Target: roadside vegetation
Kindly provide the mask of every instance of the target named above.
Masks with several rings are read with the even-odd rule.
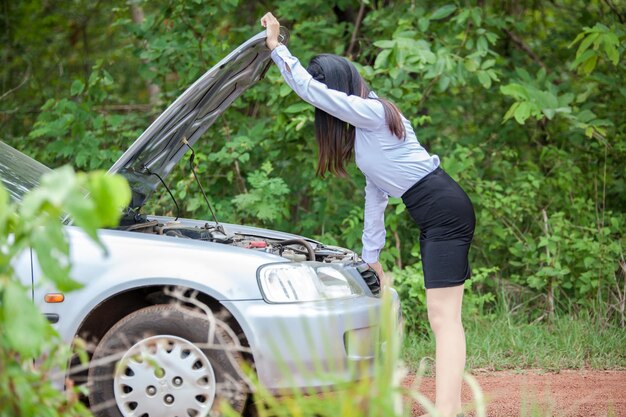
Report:
[[[3,1],[0,10],[0,129],[3,141],[54,168],[67,164],[84,171],[107,169],[163,109],[189,85],[236,46],[262,29],[257,21],[267,10],[274,12],[291,32],[290,49],[306,64],[316,53],[329,52],[352,57],[375,92],[395,102],[415,127],[419,139],[430,152],[441,156],[443,167],[467,190],[476,208],[478,226],[471,256],[473,272],[464,303],[468,344],[468,368],[507,369],[626,368],[626,332],[626,117],[626,11],[616,0],[492,1],[375,1],[335,0],[323,2],[288,0],[253,3],[237,0],[210,2],[180,0],[51,2],[42,0]],[[197,171],[221,221],[253,224],[294,232],[359,251],[362,226],[364,180],[354,165],[348,178],[315,178],[316,148],[313,131],[313,109],[291,94],[276,68],[272,69],[222,116],[196,145]],[[35,374],[20,374],[18,383],[8,381],[20,370],[31,370],[30,363],[55,336],[43,320],[27,319],[30,304],[15,301],[22,288],[11,278],[6,236],[19,224],[29,228],[45,216],[51,231],[40,250],[65,248],[52,221],[61,211],[58,183],[22,221],[0,193],[0,344],[0,396],[10,392],[9,407],[26,406],[18,401],[29,394],[61,416],[83,413],[75,399],[56,400],[45,377],[70,354],[58,346]],[[433,344],[428,332],[417,230],[398,199],[391,199],[386,213],[387,243],[381,261],[394,277],[401,299],[406,328],[402,354],[409,367],[418,370],[421,358],[433,356]],[[189,168],[182,163],[167,181],[184,217],[211,218]],[[168,193],[163,190],[147,209],[166,215],[178,214]],[[63,172],[76,184],[89,188],[90,181],[107,182],[101,174],[84,177]],[[11,326],[40,330],[43,339],[21,340]],[[101,222],[81,225],[89,230],[113,222],[111,211]],[[22,249],[40,240],[24,237]],[[30,392],[43,386],[43,398]],[[17,313],[26,323],[12,323]],[[44,375],[42,386],[32,384]]]
[[[444,168],[468,191],[476,207],[478,222],[471,258],[476,278],[468,297],[480,305],[475,315],[505,312],[497,304],[505,301],[511,311],[523,309],[527,322],[546,323],[559,315],[582,312],[597,326],[624,325],[626,297],[624,248],[626,240],[625,118],[626,98],[624,61],[626,13],[611,1],[558,0],[551,2],[379,2],[333,1],[321,3],[287,0],[251,5],[247,2],[128,1],[53,3],[33,0],[3,3],[2,51],[0,119],[4,141],[54,168],[68,162],[79,170],[107,169],[162,110],[187,86],[242,41],[261,30],[258,18],[270,8],[291,31],[290,48],[305,64],[315,53],[328,52],[350,56],[377,93],[394,101],[414,124],[419,138],[431,153],[440,154]],[[197,145],[198,172],[222,221],[255,223],[280,230],[287,230],[359,250],[363,211],[363,178],[352,165],[349,179],[315,177],[316,147],[313,137],[313,109],[292,94],[273,68],[222,116]],[[388,269],[398,268],[407,312],[419,313],[414,323],[427,322],[420,307],[418,232],[398,199],[392,199],[386,214],[387,244],[381,260]],[[187,167],[183,163],[167,182],[185,217],[207,218],[211,216]],[[149,207],[162,214],[175,214],[175,204],[164,191]]]
[[[624,349],[626,345],[626,333],[617,326],[597,327],[586,312],[586,317],[559,316],[547,323],[530,323],[516,318],[510,319],[504,316],[489,317],[472,317],[464,321],[468,355],[466,369],[486,371],[537,369],[549,372],[557,372],[564,369],[626,369],[626,357]],[[427,362],[429,374],[434,363],[435,340],[426,332],[408,334],[404,342],[403,359],[411,369],[418,369],[421,359],[432,358]]]
[[[6,189],[0,183],[0,416],[41,416],[58,417],[92,415],[79,400],[80,390],[69,383],[67,392],[60,391],[70,358],[77,353],[84,362],[88,356],[78,342],[76,352],[62,342],[58,334],[34,305],[31,297],[30,278],[15,276],[14,264],[27,255],[30,247],[38,259],[46,282],[65,292],[80,289],[80,284],[70,278],[69,249],[62,227],[61,219],[67,215],[95,241],[99,242],[96,232],[98,228],[118,225],[120,210],[130,199],[130,190],[124,178],[99,172],[76,174],[68,167],[63,167],[43,177],[41,186],[27,195],[19,206],[12,202]]]

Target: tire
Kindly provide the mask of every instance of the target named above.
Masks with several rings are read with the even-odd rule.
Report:
[[[205,313],[174,305],[156,305],[133,312],[114,325],[99,342],[91,360],[88,374],[89,402],[93,413],[98,417],[202,417],[215,414],[224,400],[236,411],[241,412],[244,408],[249,390],[239,367],[244,361],[241,352],[232,348],[238,343],[225,328],[221,321],[212,329],[211,322]],[[207,343],[210,334],[214,336],[211,344]]]

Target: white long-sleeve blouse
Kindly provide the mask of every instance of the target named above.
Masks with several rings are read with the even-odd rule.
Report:
[[[384,212],[388,202],[388,196],[401,197],[411,186],[438,167],[440,163],[438,156],[429,154],[419,143],[409,121],[402,117],[406,133],[406,139],[400,139],[391,132],[385,120],[384,108],[373,93],[366,99],[328,88],[325,84],[315,80],[289,51],[285,45],[280,45],[272,51],[271,56],[289,86],[305,101],[333,116],[355,126],[355,162],[366,178],[364,224],[362,239],[363,245],[362,257],[365,262],[372,263],[377,262],[380,251],[384,247],[386,232],[384,222]]]

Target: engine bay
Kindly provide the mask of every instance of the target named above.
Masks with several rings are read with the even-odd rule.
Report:
[[[301,238],[279,239],[247,233],[235,232],[229,232],[220,225],[206,223],[202,226],[193,226],[187,225],[180,221],[168,221],[162,222],[158,220],[145,218],[139,219],[135,218],[131,225],[124,221],[118,229],[133,232],[167,236],[185,239],[190,239],[218,243],[275,254],[291,261],[302,261],[337,262],[344,263],[357,261],[359,257],[353,252],[343,248],[325,245]]]

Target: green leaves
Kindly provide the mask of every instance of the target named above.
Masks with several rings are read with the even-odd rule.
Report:
[[[267,160],[259,170],[253,172],[248,176],[248,180],[252,188],[249,192],[237,195],[233,200],[233,205],[238,209],[262,221],[274,221],[287,214],[286,205],[280,203],[281,197],[289,193],[289,189],[282,178],[271,178],[269,175],[273,169],[272,164]]]
[[[311,111],[312,107],[311,105],[305,102],[298,102],[289,106],[283,110],[285,113],[292,114],[298,114],[307,111]]]
[[[401,33],[392,40],[383,40],[375,42],[374,45],[384,49],[379,55],[375,62],[375,68],[381,68],[389,64],[389,58],[393,57],[392,62],[401,67],[405,67],[409,70],[419,71],[427,65],[436,63],[436,56],[431,50],[430,44],[424,40],[415,39],[416,33],[411,31]]]
[[[81,174],[76,175],[67,165],[44,176],[41,180],[41,186],[26,195],[21,204],[19,214],[22,220],[23,235],[15,236],[16,244],[23,240],[31,245],[41,266],[44,276],[48,279],[61,291],[70,291],[79,288],[79,284],[69,278],[70,268],[68,254],[69,248],[62,228],[61,218],[67,215],[94,240],[98,242],[97,228],[116,226],[122,210],[130,201],[130,191],[125,179],[118,176],[107,175],[103,172],[95,172],[89,175]]]
[[[78,80],[74,80],[74,81],[71,86],[70,93],[72,95],[78,95],[82,93],[85,87],[84,83],[82,81]]]
[[[7,234],[6,227],[6,222],[9,215],[9,195],[7,191],[4,187],[0,186],[0,236]]]
[[[242,163],[248,162],[250,158],[250,152],[252,152],[255,146],[254,141],[246,135],[237,135],[230,141],[226,142],[220,150],[207,156],[208,161],[213,165],[230,166],[233,162],[238,161]]]
[[[6,190],[0,183],[0,269],[0,385],[0,415],[11,415],[17,411],[21,415],[43,415],[42,404],[46,404],[45,415],[54,416],[67,416],[90,415],[78,400],[78,396],[68,396],[51,385],[50,378],[51,372],[65,372],[72,356],[69,347],[64,346],[57,334],[34,304],[30,296],[32,289],[21,284],[13,269],[17,259],[30,256],[30,248],[37,260],[45,278],[52,287],[64,292],[79,289],[80,285],[70,277],[69,247],[60,217],[67,214],[93,238],[98,242],[97,228],[116,225],[120,215],[120,208],[128,203],[130,196],[128,185],[122,177],[106,175],[103,171],[90,174],[75,174],[71,168],[64,167],[42,176],[39,187],[27,193],[19,206],[10,204]]]
[[[34,358],[42,354],[42,350],[49,331],[44,317],[35,307],[28,295],[29,290],[8,277],[0,276],[0,295],[2,299],[0,306],[2,310],[2,325],[4,335],[0,336],[0,341],[5,338],[6,342],[2,344],[4,349],[12,350],[27,358]]]
[[[32,229],[32,247],[42,270],[43,276],[51,282],[61,291],[70,291],[78,289],[82,286],[79,283],[71,279],[69,275],[71,270],[68,256],[69,248],[63,231],[58,225],[60,219],[43,215],[46,217],[37,222],[36,226]]]
[[[552,120],[558,115],[564,119],[572,130],[582,131],[586,137],[598,139],[605,142],[608,128],[615,125],[610,120],[599,118],[589,109],[580,110],[574,105],[585,101],[588,93],[584,93],[576,97],[571,93],[560,94],[559,88],[546,78],[546,71],[541,69],[534,78],[524,71],[519,72],[521,80],[500,87],[500,91],[503,95],[511,97],[516,100],[510,107],[503,118],[503,123],[512,118],[520,125],[524,125],[529,118],[539,121],[545,119]],[[545,90],[536,87],[541,84],[545,86]]]
[[[94,220],[92,225],[84,224],[86,225],[78,224],[89,233],[94,225],[97,228],[112,227],[118,224],[122,209],[126,208],[130,201],[131,197],[131,192],[125,179],[118,175],[109,175],[102,171],[95,171],[84,177],[85,187],[93,202],[93,211],[92,216]],[[74,212],[71,207],[67,209],[70,216],[74,216]]]
[[[620,41],[617,34],[617,30],[611,29],[602,23],[598,23],[592,28],[587,27],[579,34],[569,46],[569,49],[580,42],[579,46],[576,53],[576,58],[571,65],[571,69],[577,69],[580,74],[587,75],[591,74],[595,68],[599,59],[606,57],[614,66],[617,66],[620,58]]]
[[[438,20],[443,19],[449,16],[456,11],[456,6],[452,4],[451,4],[441,7],[436,10],[430,15],[429,20]]]
[[[548,85],[548,90],[541,90],[529,83],[512,83],[500,87],[500,92],[504,95],[512,97],[517,101],[509,108],[503,118],[503,123],[514,117],[519,124],[523,124],[531,117],[537,120],[541,120],[545,117],[552,120],[556,114],[567,114],[571,113],[571,108],[568,104],[572,101],[573,97],[570,95],[563,95],[559,96],[554,86]]]
[[[376,75],[387,74],[399,88],[390,89],[388,95],[394,98],[405,98],[416,91],[430,90],[432,83],[423,80],[433,80],[432,84],[436,84],[440,93],[467,84],[469,80],[477,80],[483,88],[490,89],[493,83],[499,81],[499,70],[495,67],[497,54],[493,47],[498,37],[490,28],[480,27],[483,23],[480,9],[460,9],[458,15],[456,5],[447,5],[435,10],[430,15],[417,8],[414,15],[419,17],[416,25],[414,19],[400,18],[391,39],[374,41],[374,46],[382,49],[376,56],[374,63],[374,71]],[[458,26],[471,18],[473,25],[460,32]],[[442,21],[429,30],[431,20]]]

